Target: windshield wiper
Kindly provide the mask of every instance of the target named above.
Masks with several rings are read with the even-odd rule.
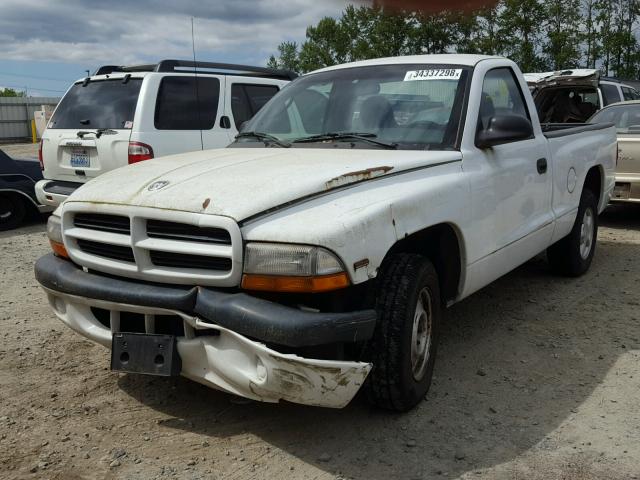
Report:
[[[398,145],[395,143],[390,143],[375,139],[378,135],[368,132],[331,132],[327,133],[303,137],[292,141],[292,143],[310,143],[331,140],[346,140],[350,139],[368,142],[384,148],[393,149],[397,149]]]
[[[117,134],[117,131],[114,130],[109,128],[100,128],[93,131],[81,131],[77,132],[77,136],[81,139],[83,139],[85,135],[90,134],[94,134],[96,138],[100,138],[103,135],[110,135]]]
[[[282,140],[272,135],[266,133],[258,132],[242,132],[237,134],[235,138],[237,139],[242,138],[256,138],[266,143],[272,143],[277,145],[283,148],[287,148],[292,147],[290,143]]]

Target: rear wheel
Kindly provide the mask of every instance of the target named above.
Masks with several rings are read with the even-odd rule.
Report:
[[[373,368],[368,378],[366,388],[369,401],[379,407],[399,411],[406,411],[413,407],[423,399],[430,386],[434,365],[441,312],[438,276],[431,262],[424,257],[414,254],[397,254],[386,261],[380,274],[376,304],[378,315],[375,334],[368,346],[369,359],[373,364]]]
[[[17,227],[23,222],[27,214],[27,209],[23,200],[17,195],[9,193],[0,193],[0,231],[6,231]]]
[[[547,251],[547,257],[550,265],[555,272],[569,276],[579,276],[585,273],[590,267],[596,248],[598,224],[597,201],[596,197],[589,189],[585,189],[582,194],[574,226],[568,235],[550,247]]]

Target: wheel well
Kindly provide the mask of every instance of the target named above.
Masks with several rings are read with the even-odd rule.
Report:
[[[387,257],[400,252],[421,254],[430,259],[438,274],[443,304],[457,296],[462,270],[462,258],[459,238],[454,227],[449,224],[439,224],[414,233],[398,241],[387,253]]]
[[[598,166],[593,166],[587,173],[584,185],[584,189],[589,189],[594,195],[598,201],[598,203],[600,202],[602,186],[602,174]]]

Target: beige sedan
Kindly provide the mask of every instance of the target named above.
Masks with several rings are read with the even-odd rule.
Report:
[[[612,104],[602,109],[592,116],[588,123],[614,123],[616,126],[618,142],[618,159],[616,171],[616,184],[611,202],[633,202],[640,203],[640,101],[636,100]]]

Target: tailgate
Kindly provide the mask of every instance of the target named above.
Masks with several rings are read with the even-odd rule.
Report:
[[[638,135],[618,135],[618,162],[616,170],[618,175],[631,175],[640,177],[640,134]]]
[[[45,165],[45,178],[78,182],[84,182],[110,170],[126,165],[128,156],[128,145],[131,134],[131,129],[111,130],[112,133],[98,136],[94,133],[81,134],[82,138],[77,135],[83,130],[49,130],[43,146],[43,157]]]

